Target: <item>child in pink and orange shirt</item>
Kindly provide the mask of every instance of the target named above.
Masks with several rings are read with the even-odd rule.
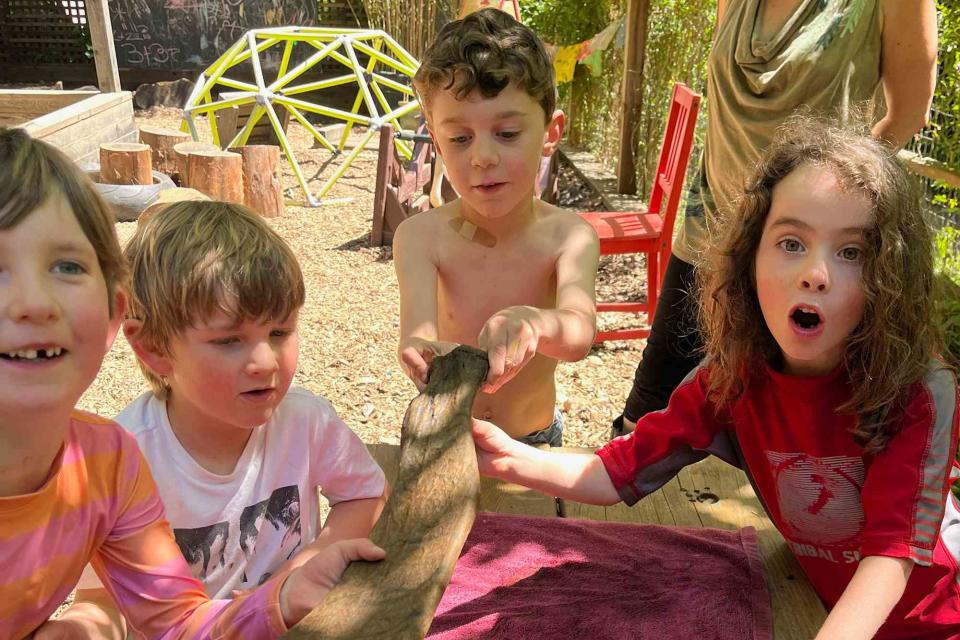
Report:
[[[75,403],[92,382],[123,318],[125,267],[109,211],[88,180],[61,152],[19,130],[0,130],[0,523],[0,638],[86,637],[97,632],[95,621],[64,618],[47,622],[90,562],[133,629],[148,638],[277,638],[319,603],[353,559],[378,560],[384,553],[367,540],[346,540],[332,544],[298,568],[276,575],[261,587],[234,600],[209,600],[186,564],[169,528],[151,475],[133,437],[111,421],[74,410]]]

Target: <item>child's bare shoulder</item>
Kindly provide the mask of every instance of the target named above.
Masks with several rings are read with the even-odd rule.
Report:
[[[394,238],[394,246],[402,247],[426,243],[433,244],[439,239],[439,234],[449,227],[449,220],[456,216],[456,210],[455,201],[414,215],[404,220],[397,228]]]
[[[596,233],[591,225],[573,211],[561,208],[538,200],[538,217],[545,228],[555,237],[561,239],[573,237],[578,237],[598,242]]]

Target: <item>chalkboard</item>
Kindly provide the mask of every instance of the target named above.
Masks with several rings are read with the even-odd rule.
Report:
[[[291,25],[310,26],[317,24],[317,0],[110,0],[109,6],[119,67],[145,69],[182,70],[202,70],[212,63],[247,31],[254,28]],[[278,46],[275,57],[279,58],[283,48]]]

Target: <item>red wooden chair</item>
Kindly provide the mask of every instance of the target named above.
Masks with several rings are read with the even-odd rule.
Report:
[[[598,302],[597,312],[639,313],[646,312],[647,328],[619,329],[598,332],[594,343],[612,340],[626,340],[644,338],[649,335],[659,296],[659,289],[671,251],[674,222],[678,209],[690,154],[701,96],[682,83],[676,83],[674,88],[654,183],[648,207],[645,211],[631,212],[578,212],[581,216],[593,226],[599,236],[601,255],[636,253],[646,253],[648,276],[646,302]]]

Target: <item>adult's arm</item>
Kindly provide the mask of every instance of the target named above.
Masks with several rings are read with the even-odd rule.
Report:
[[[936,82],[937,20],[934,0],[882,0],[883,19],[881,64],[881,80],[887,107],[886,115],[874,126],[872,133],[875,137],[885,139],[897,147],[901,147],[926,124]]]

